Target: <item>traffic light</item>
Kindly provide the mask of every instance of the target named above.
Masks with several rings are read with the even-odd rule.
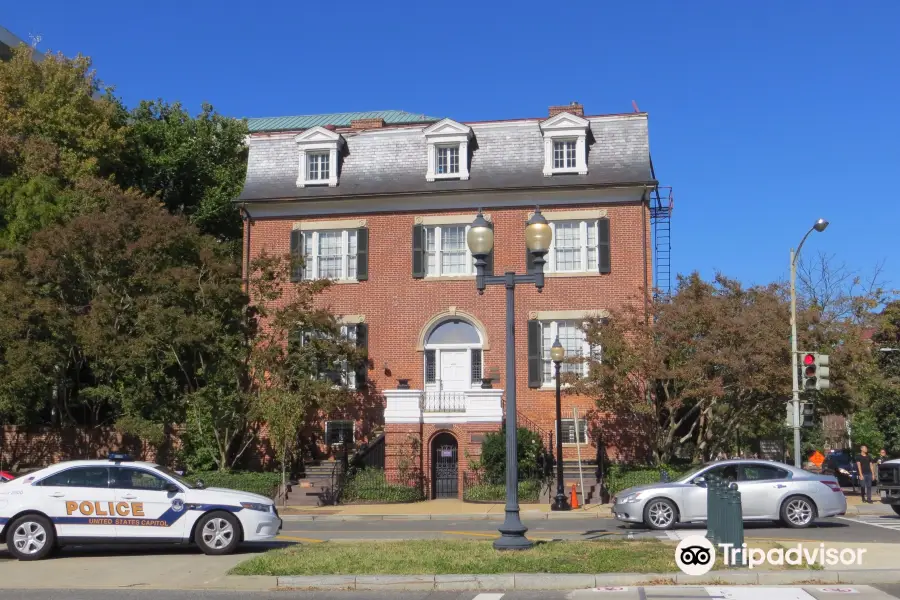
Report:
[[[829,373],[829,355],[810,353],[805,353],[802,357],[803,391],[809,392],[826,389],[830,388]]]
[[[815,412],[813,403],[802,403],[801,406],[801,427],[812,427],[814,423]]]

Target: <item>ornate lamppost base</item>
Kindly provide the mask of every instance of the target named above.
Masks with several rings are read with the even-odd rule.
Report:
[[[527,550],[533,548],[534,543],[524,536],[528,529],[522,525],[514,525],[509,528],[505,524],[499,528],[502,537],[496,539],[493,543],[494,549],[499,551],[516,550]]]
[[[571,507],[568,500],[564,494],[556,494],[554,503],[550,506],[552,511],[570,511]]]

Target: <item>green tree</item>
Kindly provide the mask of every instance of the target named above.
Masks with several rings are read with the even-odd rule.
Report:
[[[316,305],[316,297],[332,283],[326,280],[290,282],[290,274],[292,265],[290,257],[263,254],[251,263],[251,298],[260,323],[259,334],[255,339],[250,363],[255,380],[254,406],[256,418],[266,423],[269,440],[284,473],[298,457],[300,431],[307,424],[318,421],[320,416],[354,401],[355,393],[342,383],[341,378],[328,375],[359,367],[366,359],[365,353],[341,336],[340,325],[330,312]]]
[[[864,445],[868,446],[871,452],[876,453],[885,446],[885,437],[881,430],[880,425],[874,412],[869,409],[862,409],[854,413],[851,422],[851,433],[854,446],[857,447]]]

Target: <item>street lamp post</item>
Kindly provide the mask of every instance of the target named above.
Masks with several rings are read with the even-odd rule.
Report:
[[[521,275],[511,271],[499,276],[485,274],[486,258],[493,248],[493,231],[480,210],[467,235],[467,244],[475,260],[476,270],[476,287],[480,296],[487,285],[503,285],[506,290],[506,493],[505,520],[499,529],[501,536],[492,544],[496,550],[522,550],[531,548],[534,544],[524,536],[527,531],[520,518],[518,498],[516,375],[514,323],[514,293],[516,284],[534,284],[540,293],[544,285],[543,265],[552,239],[552,230],[537,208],[525,227],[525,242],[528,250],[534,258],[534,273]]]
[[[802,469],[801,448],[801,423],[799,389],[798,356],[797,324],[796,313],[796,262],[804,242],[812,231],[823,232],[830,223],[820,217],[805,234],[796,250],[790,249],[790,284],[791,306],[791,358],[792,380],[793,423],[794,445],[794,465]]]
[[[557,493],[555,497],[555,501],[551,506],[551,510],[556,511],[567,511],[572,509],[565,495],[564,488],[561,433],[562,429],[560,366],[562,361],[565,357],[565,350],[557,337],[551,348],[550,354],[555,366],[556,386],[556,463]]]

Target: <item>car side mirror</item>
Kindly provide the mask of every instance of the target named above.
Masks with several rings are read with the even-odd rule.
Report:
[[[702,476],[698,476],[700,477],[696,477],[693,481],[694,484],[700,487],[706,487],[706,481],[704,477]]]
[[[199,489],[203,489],[205,488],[205,484],[203,480],[202,479],[198,479],[195,483],[196,488]]]
[[[176,484],[172,483],[168,483],[165,488],[166,491],[170,493],[177,493],[181,491],[181,489]]]

